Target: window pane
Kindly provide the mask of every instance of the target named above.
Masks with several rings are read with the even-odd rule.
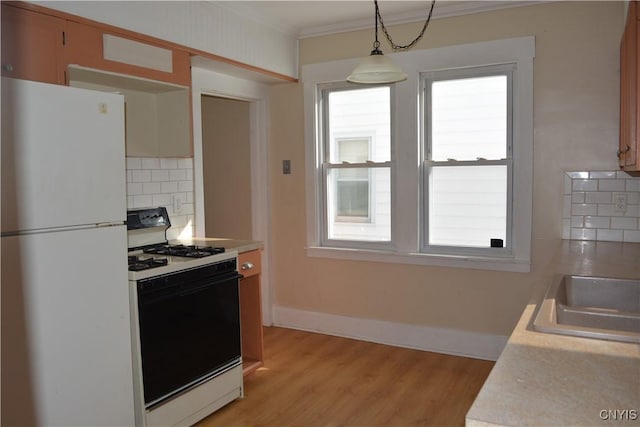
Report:
[[[370,139],[341,139],[337,140],[338,158],[338,162],[363,163],[369,159],[369,153]]]
[[[507,76],[495,76],[439,81],[433,82],[431,86],[432,138],[431,142],[432,160],[443,161],[448,159],[465,160],[474,160],[478,157],[488,159],[506,159],[507,139]]]
[[[336,197],[337,201],[336,214],[337,217],[343,217],[362,218],[368,220],[369,216],[369,180],[360,181],[344,180],[339,179],[336,184]]]
[[[381,162],[390,160],[390,87],[380,87],[329,92],[328,96],[329,134],[329,162],[336,163],[343,161],[355,162],[355,160],[342,159],[341,146],[346,139],[357,140],[371,140],[371,148],[367,147],[366,160]]]
[[[507,165],[496,166],[444,166],[431,168],[429,178],[429,245],[477,247],[490,247],[490,239],[502,239],[506,244],[507,212]]]
[[[331,168],[327,176],[327,222],[329,239],[344,240],[373,241],[389,241],[391,234],[391,225],[390,168]]]

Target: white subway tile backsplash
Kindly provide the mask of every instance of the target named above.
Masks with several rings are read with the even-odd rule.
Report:
[[[153,201],[152,199],[153,206],[164,206],[166,207],[171,205],[172,203],[172,196],[168,194],[154,194],[153,197]]]
[[[186,180],[186,171],[183,169],[172,169],[168,171],[169,173],[169,180],[172,181],[181,181]]]
[[[611,223],[611,217],[585,216],[584,219],[584,228],[609,228]]]
[[[147,182],[151,181],[151,172],[148,170],[132,170],[132,182]]]
[[[623,233],[623,241],[626,242],[631,242],[640,243],[640,231],[638,230],[633,230],[635,231],[629,230],[625,230]]]
[[[618,171],[592,171],[590,172],[568,172],[564,175],[563,184],[564,194],[563,198],[562,233],[563,239],[640,242],[640,178]],[[626,209],[623,213],[615,204],[614,195],[624,194],[626,198]]]
[[[131,182],[127,182],[127,195],[133,196],[134,195],[139,195],[143,194],[143,183]]]
[[[151,171],[151,180],[157,182],[170,181],[170,177],[169,172],[170,171],[166,170],[155,169]]]
[[[584,221],[585,217],[583,216],[572,216],[570,222],[570,226],[574,228],[580,228],[585,227],[585,225]]]
[[[171,240],[179,238],[189,238],[193,236],[194,189],[193,184],[193,160],[180,158],[158,158],[128,157],[126,161],[127,171],[127,208],[135,208],[157,206],[166,207],[173,226],[167,231],[167,238]],[[178,197],[183,201],[179,212],[174,211],[174,197]]]
[[[151,182],[147,183],[142,183],[142,188],[143,194],[151,194],[160,193],[161,189],[161,183],[157,182]]]
[[[608,204],[612,203],[612,192],[587,192],[585,198],[585,202],[593,204],[593,203],[598,204]]]
[[[595,240],[596,236],[596,229],[571,228],[570,238],[574,240]]]
[[[593,171],[589,172],[589,178],[592,179],[615,179],[616,177],[616,172],[614,171]]]
[[[624,231],[620,230],[598,229],[597,231],[596,240],[603,241],[612,241],[623,242],[623,232]]]
[[[189,158],[181,158],[176,161],[178,161],[178,165],[177,168],[184,169],[193,169],[193,159]]]
[[[598,191],[625,191],[625,180],[613,179],[615,180],[607,179],[598,180]]]
[[[611,218],[611,228],[614,229],[630,230],[634,230],[638,229],[638,218],[630,217],[620,217],[618,218]]]
[[[573,192],[572,195],[571,199],[572,203],[581,204],[581,203],[585,203],[585,193],[583,192]]]
[[[141,158],[141,165],[142,169],[158,169],[160,166],[160,159],[154,158]]]
[[[166,182],[161,182],[161,192],[164,193],[174,193],[178,192],[178,182],[174,181],[170,181]]]
[[[193,181],[179,181],[178,184],[178,190],[181,191],[191,191],[193,188]]]
[[[133,157],[127,157],[126,160],[126,168],[129,172],[129,170],[138,169],[142,169],[141,162],[141,158]]]
[[[178,167],[178,159],[166,159],[164,158],[160,160],[160,168],[165,169],[177,169]]]
[[[612,204],[599,204],[598,207],[598,211],[597,215],[600,216],[607,216],[611,217],[618,216],[624,216],[625,214],[624,212],[620,212],[616,210],[616,206]]]
[[[133,208],[137,208],[148,207],[152,206],[152,196],[150,195],[137,195],[133,196]]]
[[[572,185],[572,189],[574,192],[579,191],[598,191],[598,180],[580,179],[574,179]]]
[[[597,205],[593,204],[572,204],[571,207],[571,211],[572,215],[596,215],[597,213]]]
[[[589,172],[579,172],[576,171],[572,172],[566,172],[567,175],[572,179],[585,179],[589,178]]]
[[[626,179],[626,184],[625,188],[627,192],[640,192],[640,179]]]

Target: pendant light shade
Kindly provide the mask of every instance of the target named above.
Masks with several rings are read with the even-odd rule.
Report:
[[[385,57],[380,49],[380,43],[378,39],[378,24],[379,22],[386,37],[394,51],[400,50],[405,51],[409,49],[417,43],[422,37],[431,19],[436,0],[432,0],[428,16],[420,33],[413,41],[406,45],[398,45],[393,42],[384,24],[378,5],[378,0],[374,0],[374,5],[375,9],[374,18],[375,40],[371,54],[360,63],[347,78],[348,82],[363,84],[383,84],[399,82],[403,81],[407,79],[407,75],[387,57]]]
[[[380,50],[374,49],[369,56],[363,59],[360,63],[346,79],[350,82],[364,84],[378,84],[393,83],[403,81],[407,79],[407,75],[387,57],[383,55]]]

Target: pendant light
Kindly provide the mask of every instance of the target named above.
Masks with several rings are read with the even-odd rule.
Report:
[[[408,50],[421,39],[430,21],[435,3],[435,0],[432,1],[428,17],[419,35],[410,43],[406,45],[396,45],[391,38],[385,26],[380,13],[377,0],[374,0],[375,10],[375,40],[373,44],[373,49],[368,57],[365,58],[353,71],[347,78],[347,81],[362,84],[378,84],[393,83],[403,81],[407,79],[407,75],[387,57],[383,53],[380,49],[380,43],[378,39],[378,22],[379,22],[386,37],[394,50],[399,50],[403,51]]]

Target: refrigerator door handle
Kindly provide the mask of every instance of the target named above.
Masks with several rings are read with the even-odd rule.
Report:
[[[120,226],[125,225],[125,222],[123,221],[119,221],[117,222],[108,222],[100,223],[96,224],[96,227],[100,228],[105,227]]]

